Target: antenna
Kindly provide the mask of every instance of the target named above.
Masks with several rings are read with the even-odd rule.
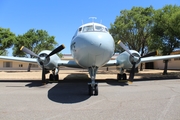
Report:
[[[90,20],[91,18],[93,23],[96,18],[97,20],[97,17],[89,17]]]
[[[100,22],[102,25],[102,20]]]
[[[82,21],[82,26],[84,24],[83,21],[84,20],[80,20]]]

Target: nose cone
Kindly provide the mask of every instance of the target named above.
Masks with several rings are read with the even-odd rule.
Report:
[[[85,33],[82,33],[77,36],[72,42],[73,43],[74,41],[74,47],[71,46],[72,53],[74,54],[74,57],[77,63],[84,67],[91,66],[100,66],[102,65],[110,59],[114,51],[114,41],[112,37],[109,33],[103,32],[89,32]]]

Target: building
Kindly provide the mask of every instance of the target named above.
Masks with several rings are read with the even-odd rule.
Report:
[[[27,70],[28,68],[29,63],[16,61],[4,60],[0,60],[0,70]],[[31,64],[31,70],[40,70],[41,69],[39,65],[37,64]]]
[[[153,69],[164,69],[164,60],[157,60],[159,61],[155,61],[151,63],[144,63],[146,64],[145,67],[146,68],[151,67]],[[168,63],[168,69],[180,69],[180,58],[173,58],[175,59],[170,59]],[[173,55],[180,54],[180,50],[176,51],[175,51],[170,54]]]

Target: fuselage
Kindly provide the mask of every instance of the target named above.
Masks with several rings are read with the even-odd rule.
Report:
[[[79,27],[72,39],[70,49],[71,47],[71,52],[73,57],[77,64],[79,64],[81,67],[86,68],[92,67],[94,66],[99,67],[103,66],[106,62],[108,62],[114,53],[115,45],[114,46],[114,41],[112,37],[108,31],[107,27],[104,26],[104,25],[96,23],[92,22],[94,23],[88,23],[83,25]]]

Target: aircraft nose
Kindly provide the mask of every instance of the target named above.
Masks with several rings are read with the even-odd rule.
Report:
[[[102,54],[106,48],[106,50],[109,49],[105,47],[110,45],[109,44],[113,43],[112,40],[113,40],[111,36],[107,33],[99,32],[90,32],[88,33],[84,33],[78,36],[78,38],[82,44],[79,44],[83,46],[81,46],[77,47],[82,49],[80,50],[86,51],[90,54],[97,55]],[[112,44],[111,50],[114,46]]]
[[[75,61],[81,66],[85,68],[92,66],[101,66],[106,62],[107,62],[112,55],[114,51],[114,41],[112,37],[109,33],[97,32],[89,32],[85,33],[82,33],[78,35],[74,39],[71,44],[71,51],[73,54]]]

